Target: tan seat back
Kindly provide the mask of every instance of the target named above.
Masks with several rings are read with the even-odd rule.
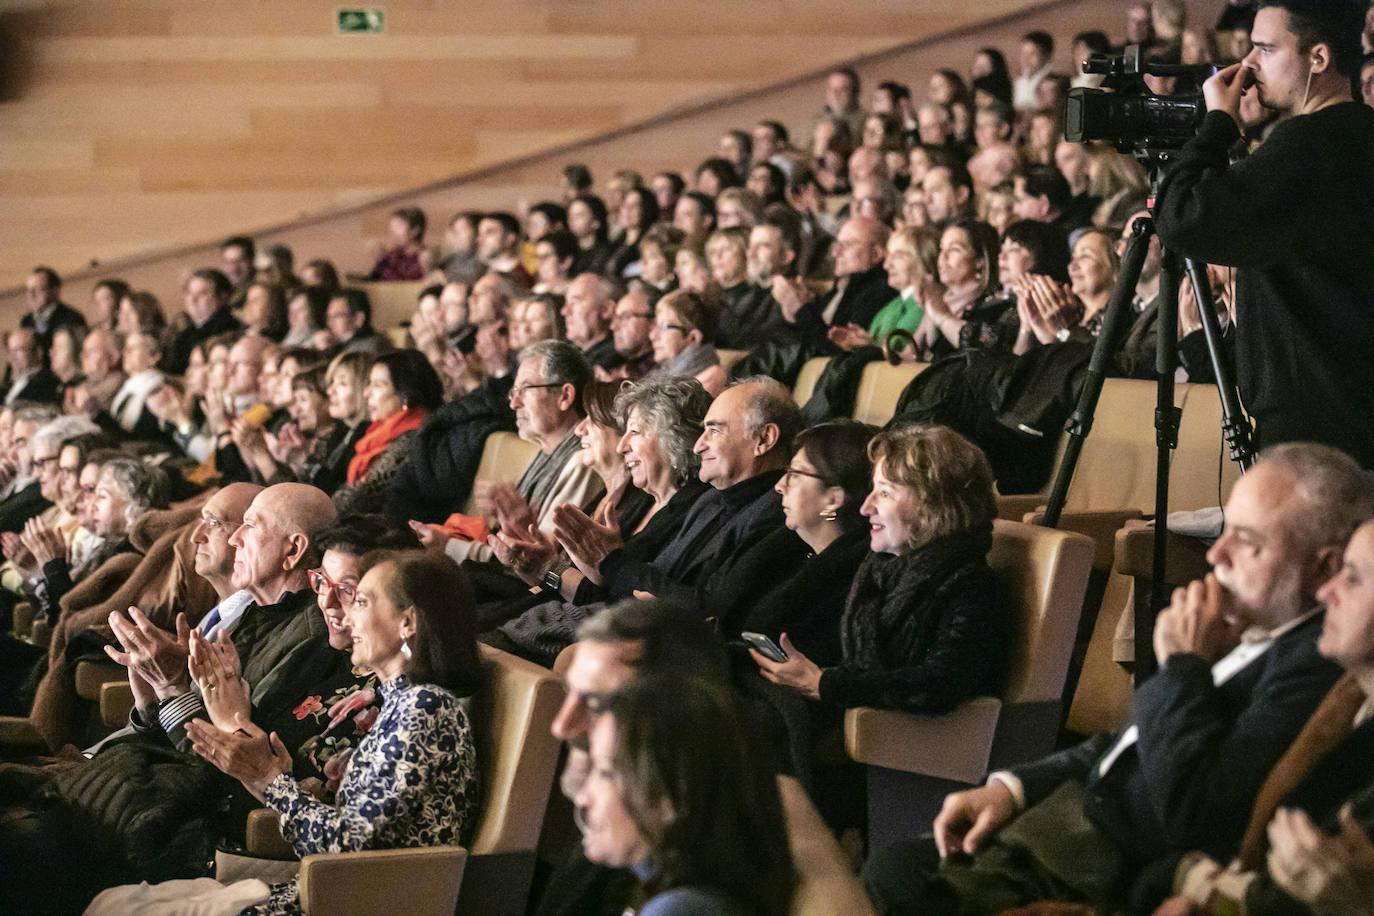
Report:
[[[1223,505],[1240,474],[1239,466],[1230,459],[1222,428],[1222,415],[1219,396],[1215,384],[1185,384],[1180,386],[1186,398],[1180,426],[1179,442],[1172,461],[1170,481],[1170,511],[1181,511]]]
[[[925,363],[905,363],[895,366],[881,360],[867,364],[863,372],[856,396],[852,418],[857,421],[878,426],[886,425],[892,418],[902,393],[915,376],[929,366]]]
[[[1066,501],[1066,509],[1105,509],[1130,508],[1148,511],[1154,506],[1155,462],[1155,439],[1153,423],[1156,394],[1156,383],[1130,379],[1108,379],[1104,384],[1090,433],[1085,441]],[[1176,388],[1175,404],[1180,406],[1186,393]]]
[[[372,307],[371,324],[376,328],[386,328],[410,319],[417,309],[419,293],[428,285],[423,281],[366,281],[354,284],[367,293]]]
[[[1057,701],[1061,696],[1083,601],[1095,552],[1094,542],[1084,535],[1001,520],[994,522],[994,541],[987,560],[1003,584],[1012,605],[1021,616],[1005,699],[1008,705]]]
[[[1085,735],[1117,730],[1123,725],[1128,714],[1133,688],[1131,677],[1114,659],[1114,642],[1118,623],[1134,599],[1134,579],[1113,568],[1109,576],[1093,631],[1088,643],[1066,723],[1067,730]]]
[[[475,480],[486,480],[495,482],[512,483],[518,480],[538,452],[538,446],[521,438],[513,432],[499,431],[490,434],[486,439],[475,475]],[[473,515],[477,514],[475,493],[470,495],[463,509],[464,514]]]
[[[488,688],[477,697],[473,716],[484,783],[484,801],[470,852],[475,856],[535,850],[561,745],[549,730],[565,694],[562,682],[548,670],[502,651],[483,645],[481,649],[489,671]]]
[[[794,399],[798,406],[804,406],[810,398],[814,391],[816,383],[829,361],[829,357],[814,357],[803,364],[793,387]]]

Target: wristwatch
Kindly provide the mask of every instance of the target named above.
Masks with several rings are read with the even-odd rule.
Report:
[[[541,585],[546,591],[556,594],[561,593],[562,577],[563,573],[572,565],[571,560],[566,557],[560,557],[545,571],[541,579]]]
[[[1071,335],[1070,329],[1066,328],[1062,328],[1057,331],[1055,336],[1059,342],[1064,342],[1068,341]]]

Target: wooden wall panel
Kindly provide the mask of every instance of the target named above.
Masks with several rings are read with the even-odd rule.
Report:
[[[0,28],[19,38],[30,67],[21,97],[0,105],[0,222],[0,324],[12,324],[23,297],[13,295],[34,263],[49,263],[69,277],[68,300],[81,306],[97,278],[117,273],[175,307],[183,274],[218,258],[214,240],[239,231],[292,245],[300,261],[327,255],[348,271],[366,267],[366,239],[384,231],[387,211],[402,202],[424,206],[435,229],[454,209],[499,207],[554,196],[561,162],[583,160],[602,178],[616,167],[690,169],[713,151],[720,132],[770,116],[789,124],[800,139],[821,101],[823,67],[871,53],[860,69],[866,81],[901,78],[919,94],[936,66],[966,70],[975,48],[992,42],[1014,57],[1017,36],[1042,24],[1064,37],[1089,26],[1118,32],[1128,0],[980,0],[686,0],[672,4],[597,0],[414,0],[386,3],[386,35],[333,35],[336,1],[29,0],[27,9],[0,15]],[[945,38],[886,53],[941,32]]]

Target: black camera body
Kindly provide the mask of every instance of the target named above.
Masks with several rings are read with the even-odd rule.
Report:
[[[1100,140],[1111,142],[1122,152],[1162,151],[1178,149],[1196,134],[1206,110],[1201,91],[1201,83],[1216,71],[1211,65],[1168,64],[1142,61],[1140,45],[1131,45],[1119,56],[1095,55],[1084,62],[1084,73],[1105,75],[1102,89],[1074,88],[1068,94],[1066,114],[1066,138],[1073,142]],[[1144,75],[1175,78],[1177,92],[1166,96],[1154,94],[1145,83]]]

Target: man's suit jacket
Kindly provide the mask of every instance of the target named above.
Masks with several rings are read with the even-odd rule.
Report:
[[[19,532],[26,521],[44,511],[52,505],[41,493],[40,484],[36,480],[0,503],[0,531]]]
[[[59,302],[54,309],[48,320],[44,331],[38,331],[34,314],[31,310],[23,316],[20,323],[21,328],[33,328],[45,347],[50,348],[54,331],[60,327],[71,327],[84,329],[87,325],[84,315],[79,311],[64,303]]]
[[[879,264],[865,272],[851,275],[831,321],[827,323],[824,318],[824,312],[834,295],[833,290],[804,305],[797,314],[796,327],[804,338],[822,354],[832,354],[840,351],[825,337],[829,327],[856,324],[866,330],[878,312],[900,294],[888,284],[886,271]]]
[[[1105,734],[1012,771],[1022,781],[1028,805],[1034,805],[1067,780],[1076,780],[1086,785],[1085,810],[1090,819],[1120,846],[1127,859],[1136,864],[1152,861],[1172,851],[1202,849],[1221,859],[1235,854],[1257,792],[1269,772],[1342,672],[1315,650],[1324,615],[1318,613],[1279,637],[1270,648],[1219,687],[1213,684],[1210,665],[1198,655],[1178,654],[1136,692],[1132,720],[1139,727],[1139,740],[1118,758],[1105,775],[1099,772],[1100,759],[1116,745],[1119,735]]]
[[[21,401],[43,404],[60,404],[62,400],[61,381],[49,368],[42,367],[21,383],[17,383],[20,387],[11,389],[6,396],[6,403],[15,403]]]

